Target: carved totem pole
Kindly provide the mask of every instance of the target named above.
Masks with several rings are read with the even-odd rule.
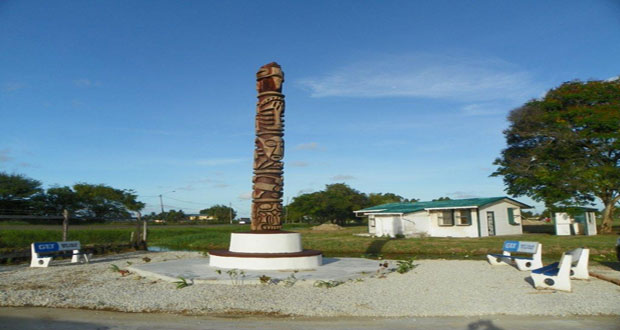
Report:
[[[256,134],[253,169],[254,167],[251,228],[254,231],[268,231],[281,229],[282,198],[283,192],[283,165],[284,147],[283,134],[284,122],[283,118],[285,105],[284,96],[281,92],[284,76],[280,66],[276,63],[272,62],[261,67],[257,73],[257,87],[258,97],[256,118],[255,122]]]

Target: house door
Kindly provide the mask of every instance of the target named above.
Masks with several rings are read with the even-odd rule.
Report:
[[[495,230],[495,225],[494,212],[490,211],[489,211],[485,214],[487,214],[488,235],[490,236],[494,236],[496,235]]]
[[[389,236],[390,237],[394,237],[394,221],[393,217],[388,217],[384,219],[383,226],[384,224],[383,231],[383,235]]]

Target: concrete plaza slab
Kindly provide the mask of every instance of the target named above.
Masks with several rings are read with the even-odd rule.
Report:
[[[311,270],[281,270],[277,271],[259,270],[248,270],[238,269],[234,270],[218,268],[209,266],[209,257],[198,258],[171,260],[132,266],[127,269],[143,277],[159,279],[175,283],[181,277],[192,283],[243,284],[260,284],[262,275],[269,277],[272,283],[295,280],[297,285],[305,283],[311,285],[318,281],[341,281],[354,280],[379,274],[380,270],[380,263],[386,262],[360,258],[323,258],[323,265]],[[390,267],[396,267],[394,262],[388,261]]]

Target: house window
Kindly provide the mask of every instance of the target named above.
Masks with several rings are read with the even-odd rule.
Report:
[[[438,215],[438,225],[441,226],[454,226],[454,224],[453,211],[449,210],[447,211],[442,211],[438,212],[437,217]]]
[[[460,226],[466,226],[471,225],[471,211],[469,210],[457,210],[459,211],[455,211],[456,224]]]
[[[514,213],[515,208],[509,208],[507,209],[508,213],[508,218],[509,224],[514,225],[519,225],[519,222],[516,221],[516,217],[515,212]]]

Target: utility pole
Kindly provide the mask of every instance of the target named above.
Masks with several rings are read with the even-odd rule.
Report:
[[[164,210],[163,203],[162,194],[159,195],[160,200],[161,212],[163,216]]]
[[[162,196],[164,195],[162,194],[159,194],[160,204],[162,216],[164,212],[163,200]],[[173,193],[177,191],[174,190],[172,191],[170,191],[163,194],[165,194],[169,193]]]

